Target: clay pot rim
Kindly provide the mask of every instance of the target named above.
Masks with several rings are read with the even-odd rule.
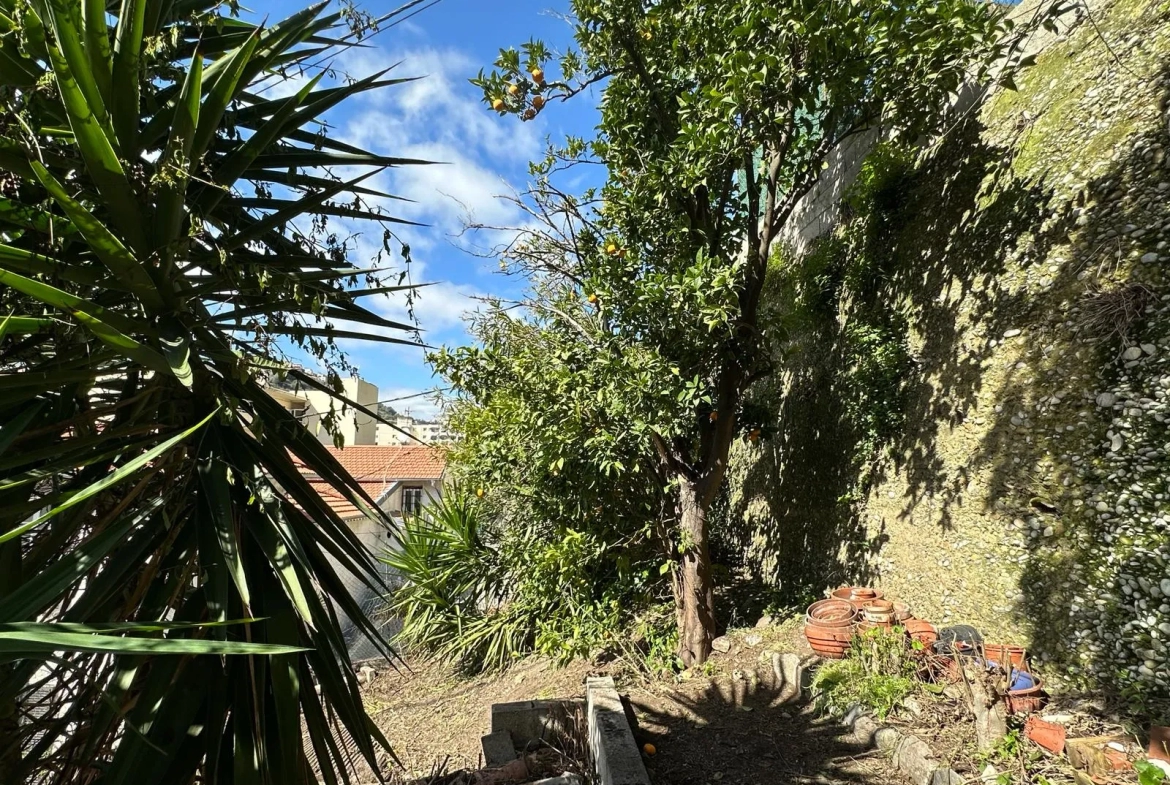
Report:
[[[863,612],[870,610],[883,613],[892,612],[894,609],[894,602],[879,598],[865,602],[862,606]]]
[[[874,588],[869,587],[843,586],[831,592],[831,598],[841,600],[855,604],[865,601],[884,598],[884,591]],[[853,592],[858,589],[868,591],[872,591],[873,595],[858,596],[854,596]]]
[[[910,625],[914,625],[917,627],[922,627],[924,626],[937,633],[937,627],[932,623],[924,619],[911,618],[906,620],[905,626],[909,632]]]

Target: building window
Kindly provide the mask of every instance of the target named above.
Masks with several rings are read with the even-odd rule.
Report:
[[[421,486],[403,487],[402,508],[404,513],[410,515],[416,514],[421,510],[423,499],[423,490]]]

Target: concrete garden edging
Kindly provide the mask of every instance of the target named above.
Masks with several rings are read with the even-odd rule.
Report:
[[[619,694],[611,677],[591,677],[586,680],[586,694],[588,739],[593,768],[599,785],[650,785],[650,781]]]

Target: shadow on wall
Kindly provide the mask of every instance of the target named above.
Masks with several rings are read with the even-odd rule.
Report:
[[[754,402],[771,411],[774,425],[761,445],[737,447],[730,471],[726,554],[739,556],[736,566],[752,579],[780,587],[784,599],[795,601],[841,583],[874,581],[879,575],[878,558],[890,537],[882,525],[866,526],[859,513],[868,488],[901,471],[911,479],[906,512],[941,495],[961,493],[965,481],[945,476],[934,450],[938,427],[958,421],[982,384],[984,353],[964,346],[959,309],[974,309],[986,320],[999,321],[1028,307],[1021,294],[1003,291],[996,282],[1006,263],[1000,251],[1003,239],[1038,223],[1047,194],[1043,185],[1028,185],[1008,178],[1009,150],[984,143],[978,118],[970,116],[951,131],[921,168],[884,173],[888,183],[858,183],[854,189],[873,189],[861,202],[870,215],[844,214],[844,229],[814,252],[832,244],[831,261],[803,271],[792,296],[773,286],[780,339],[773,344],[774,363],[783,373],[753,391]],[[868,361],[885,351],[914,355],[889,378],[865,372]],[[987,209],[979,209],[979,196],[993,182],[1001,195]],[[857,335],[873,332],[880,340],[857,346]],[[777,277],[791,276],[794,266],[777,266]],[[925,340],[914,346],[910,327]]]
[[[1006,112],[963,120],[946,135],[901,189],[890,230],[878,244],[849,241],[846,269],[814,281],[828,296],[827,308],[774,338],[775,361],[784,373],[754,390],[754,402],[771,411],[773,427],[761,444],[738,446],[732,459],[720,557],[746,577],[795,601],[834,584],[880,579],[899,593],[927,598],[962,580],[963,592],[952,611],[1009,635],[1014,624],[1032,632],[1034,651],[1077,683],[1159,700],[1170,696],[1170,580],[1170,488],[1165,487],[1170,448],[1170,322],[1165,301],[1164,267],[1170,260],[1170,145],[1157,97],[1168,86],[1166,57],[1144,74],[1098,53],[1100,62],[1076,74],[1080,84],[1066,85],[1044,74],[1040,98],[1028,94]],[[884,324],[907,343],[914,362],[895,391],[901,427],[874,442],[858,419],[857,356],[846,349],[850,325],[882,311],[897,316]],[[1121,59],[1156,39],[1166,45],[1167,14],[1150,4],[1128,3],[1111,33],[1128,44],[1116,52]],[[841,235],[863,216],[845,214]],[[1127,35],[1138,23],[1158,36]],[[849,266],[860,264],[867,275],[851,277]]]

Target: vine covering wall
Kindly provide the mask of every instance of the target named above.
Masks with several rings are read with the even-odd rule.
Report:
[[[1167,104],[1170,62],[1170,4],[1148,0],[1112,0],[1056,38],[1018,80],[1018,91],[998,91],[923,152],[883,144],[867,159],[861,178],[843,202],[838,227],[815,244],[799,276],[778,256],[769,298],[773,349],[779,374],[756,391],[756,402],[772,411],[774,425],[759,443],[738,446],[731,466],[724,551],[747,574],[796,597],[847,580],[872,580],[913,603],[920,616],[944,623],[971,622],[993,637],[1025,641],[1051,677],[1082,686],[1102,687],[1145,708],[1170,700],[1170,327],[1170,173]]]

